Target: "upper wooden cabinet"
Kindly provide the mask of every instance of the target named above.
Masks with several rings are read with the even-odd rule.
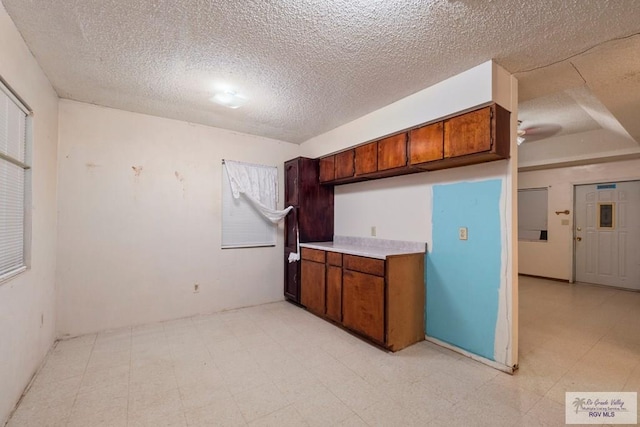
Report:
[[[320,163],[320,172],[319,179],[321,183],[328,183],[353,177],[355,172],[355,152],[354,148],[349,150],[332,155],[323,157],[319,159]]]
[[[474,164],[510,158],[510,112],[496,104],[488,106],[444,120],[423,125],[416,128],[333,155],[321,158],[321,182],[327,184],[341,184],[386,177]],[[322,174],[322,164],[323,160],[327,165],[335,163],[332,173]]]
[[[492,144],[491,133],[491,116],[492,112],[490,106],[482,109],[449,119],[444,121],[445,132],[444,143],[444,157],[448,158],[461,156],[490,150]]]
[[[422,165],[426,167],[428,163],[444,159],[444,129],[443,122],[439,122],[428,125],[409,131],[409,165]]]
[[[355,148],[355,175],[357,176],[376,172],[378,165],[378,142],[372,142]]]
[[[407,133],[401,133],[378,141],[378,171],[382,171],[397,168],[403,167],[407,165]]]
[[[510,154],[510,112],[495,104],[458,116],[444,120],[444,159],[438,168],[444,168],[468,165],[509,158]]]
[[[338,179],[348,178],[354,176],[354,158],[355,150],[351,149],[337,154],[335,156],[335,178]]]
[[[327,157],[320,158],[319,163],[319,180],[321,183],[326,182],[330,182],[335,180],[335,155],[325,156]]]

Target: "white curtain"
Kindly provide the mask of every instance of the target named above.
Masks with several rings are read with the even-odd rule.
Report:
[[[277,168],[269,166],[251,164],[234,161],[225,160],[224,164],[230,183],[232,194],[235,199],[239,198],[241,194],[249,200],[256,209],[266,218],[273,223],[277,223],[281,221],[293,207],[290,206],[283,210],[277,210],[276,207],[278,195],[278,189]]]

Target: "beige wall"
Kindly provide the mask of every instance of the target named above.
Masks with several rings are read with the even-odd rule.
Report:
[[[2,6],[0,4],[0,75],[34,111],[33,121],[32,224],[31,257],[30,268],[25,272],[0,284],[0,425],[2,425],[54,341],[55,321],[54,296],[56,233],[56,209],[57,97],[50,84]]]
[[[270,302],[283,299],[283,234],[281,225],[276,247],[221,250],[221,159],[229,159],[277,166],[279,170],[280,194],[279,206],[283,205],[283,162],[298,155],[300,146],[209,127],[63,100],[60,104],[59,125],[59,231],[57,288],[58,335],[66,336]],[[198,293],[192,292],[196,282],[201,286]]]
[[[523,241],[519,242],[519,259],[518,268],[520,273],[567,280],[572,280],[573,262],[573,185],[578,184],[609,182],[619,180],[627,180],[640,179],[640,159],[590,165],[525,172],[520,172],[518,179],[519,189],[548,187],[548,232],[549,240],[545,242],[531,242]],[[571,216],[556,215],[554,211],[562,211],[567,209],[571,211]],[[563,219],[569,219],[569,225],[561,225]]]

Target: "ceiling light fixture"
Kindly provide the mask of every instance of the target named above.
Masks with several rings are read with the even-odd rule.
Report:
[[[236,109],[244,105],[247,100],[243,95],[241,95],[234,91],[228,91],[219,92],[214,95],[210,100],[215,103],[232,109]]]

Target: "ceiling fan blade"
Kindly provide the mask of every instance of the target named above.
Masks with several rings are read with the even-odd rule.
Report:
[[[537,125],[533,125],[523,128],[524,134],[524,138],[528,141],[535,141],[544,139],[548,138],[557,134],[562,130],[562,126],[555,124],[539,124]]]

